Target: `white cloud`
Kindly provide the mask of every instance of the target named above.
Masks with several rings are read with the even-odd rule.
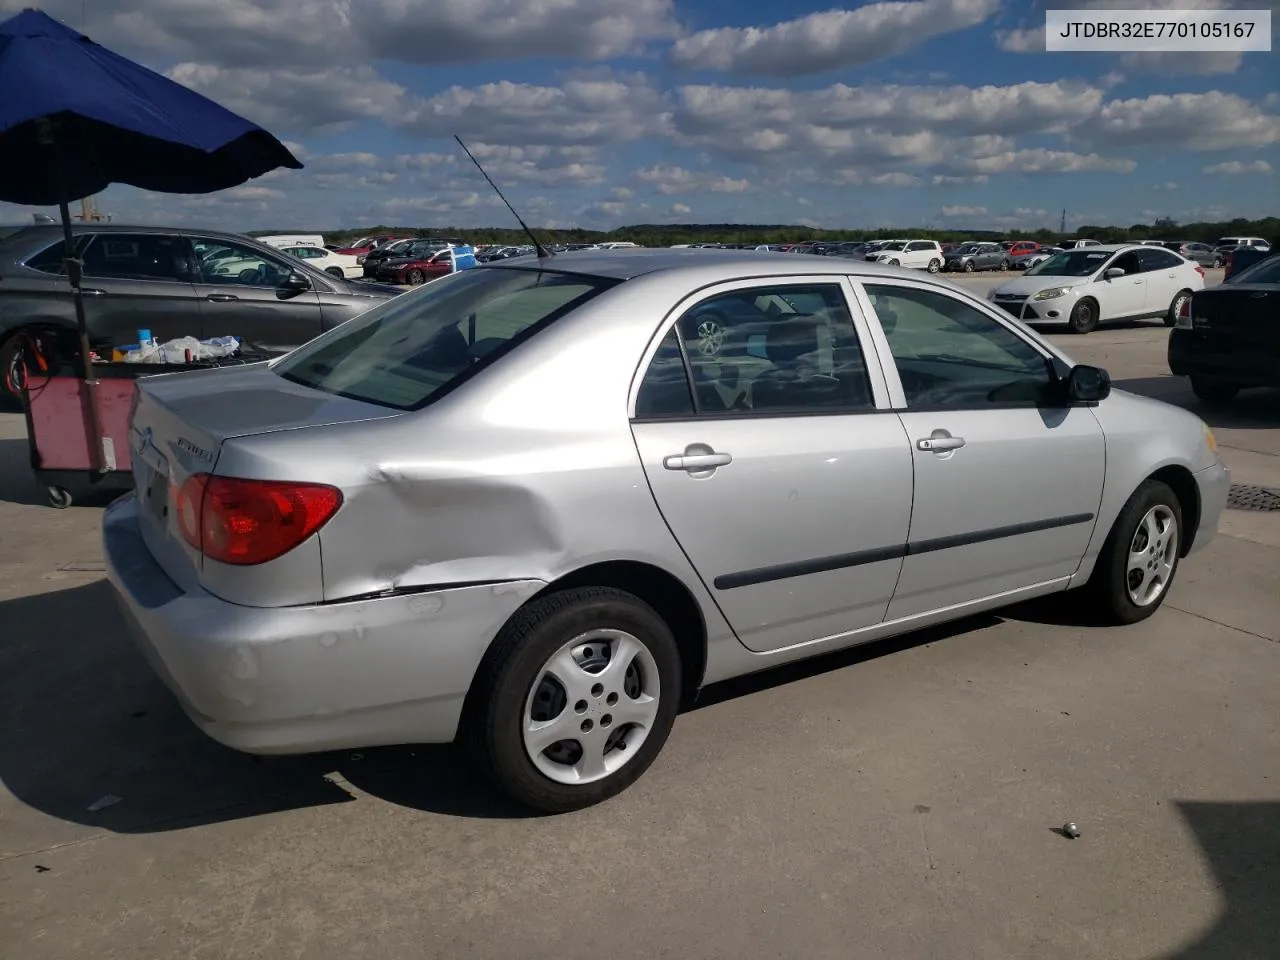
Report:
[[[98,41],[127,53],[228,66],[326,67],[389,60],[433,66],[539,58],[596,61],[638,52],[648,40],[670,40],[678,35],[672,0],[472,0],[462,3],[433,0],[217,0],[133,0],[128,4],[84,4],[82,0],[45,0],[46,11],[84,29]]]
[[[1164,143],[1180,145],[1184,149],[1203,151],[1266,146],[1280,141],[1280,116],[1266,113],[1257,104],[1238,95],[1215,90],[1203,93],[1156,94],[1149,97],[1110,101],[1081,128],[1083,134],[1100,144],[1123,147]]]
[[[676,166],[659,164],[634,171],[632,175],[636,180],[664,195],[684,194],[692,192],[739,193],[747,191],[751,185],[747,179],[737,179],[704,171],[695,172]]]
[[[1251,162],[1233,161],[1227,161],[1207,166],[1202,169],[1204,173],[1215,175],[1223,174],[1230,175],[1246,174],[1250,173],[1269,174],[1273,171],[1270,164],[1263,160],[1256,160]]]
[[[941,208],[941,212],[942,216],[947,218],[964,217],[983,215],[987,214],[987,208],[982,206],[948,205]]]
[[[692,208],[686,204],[677,202],[671,206],[671,212],[678,215],[683,215],[691,213]]]
[[[672,61],[682,67],[719,70],[742,75],[791,77],[865,65],[905,52],[932,38],[971,27],[991,17],[1000,8],[1000,0],[891,0],[866,4],[851,10],[834,9],[765,27],[728,27],[701,31],[677,40],[671,51]]]

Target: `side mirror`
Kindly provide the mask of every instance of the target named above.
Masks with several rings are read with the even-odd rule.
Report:
[[[288,275],[281,284],[282,289],[297,291],[306,291],[311,289],[312,285],[310,280],[304,274],[294,272]]]
[[[1122,268],[1116,267],[1110,267],[1104,273],[1104,277],[1107,279],[1114,279],[1125,275],[1126,271]]]
[[[1066,382],[1068,400],[1075,402],[1098,402],[1104,400],[1111,393],[1111,380],[1107,371],[1101,368],[1087,365],[1077,365],[1071,369]]]

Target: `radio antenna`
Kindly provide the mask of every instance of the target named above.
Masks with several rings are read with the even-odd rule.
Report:
[[[555,255],[546,249],[503,194],[459,136],[455,134],[454,138],[513,215],[534,246],[536,254],[539,259],[549,258]]]

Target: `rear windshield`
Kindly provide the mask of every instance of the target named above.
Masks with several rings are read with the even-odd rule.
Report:
[[[1230,283],[1261,284],[1280,284],[1280,255],[1272,255],[1227,278],[1226,282]]]
[[[529,337],[619,282],[611,279],[537,270],[478,268],[443,277],[414,292],[396,297],[340,326],[286,356],[272,368],[285,379],[327,392],[396,409],[415,410],[441,396]]]

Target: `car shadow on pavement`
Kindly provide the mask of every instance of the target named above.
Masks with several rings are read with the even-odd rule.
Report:
[[[1229,403],[1210,405],[1195,396],[1187,379],[1173,376],[1162,376],[1114,380],[1113,387],[1182,407],[1196,414],[1212,427],[1227,429],[1274,429],[1280,422],[1280,391],[1264,388],[1244,390]]]
[[[1201,802],[1177,801],[1176,806],[1201,847],[1216,890],[1224,902],[1219,920],[1196,941],[1162,960],[1215,960],[1275,957],[1280,940],[1280,822],[1280,802]]]
[[[0,602],[0,782],[21,802],[52,817],[119,833],[148,833],[253,817],[267,813],[352,801],[363,792],[397,804],[438,813],[479,818],[521,818],[531,813],[510,803],[473,775],[453,747],[415,746],[286,757],[254,757],[221,746],[197,730],[133,645],[109,584],[102,580],[69,589]],[[121,799],[95,812],[87,809],[108,796]]]

